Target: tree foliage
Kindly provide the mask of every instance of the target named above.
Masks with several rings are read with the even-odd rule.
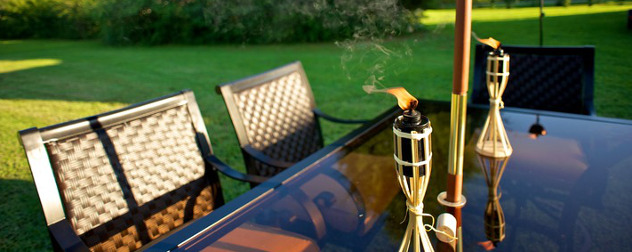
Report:
[[[113,44],[220,43],[274,43],[327,41],[351,38],[358,36],[392,36],[414,29],[410,12],[400,6],[397,0],[233,0],[31,0],[9,0],[0,6],[0,27],[5,32],[1,36],[7,38],[39,37],[44,38],[82,38],[100,36],[106,43]]]
[[[0,34],[0,38],[69,38],[73,39],[94,37],[98,31],[96,21],[92,15],[95,4],[94,0],[5,0],[0,2]]]

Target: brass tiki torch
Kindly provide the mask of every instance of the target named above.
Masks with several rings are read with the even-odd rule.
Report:
[[[504,107],[502,100],[502,95],[507,85],[509,73],[509,55],[504,53],[500,47],[500,43],[492,38],[483,40],[479,39],[480,42],[487,44],[494,48],[487,57],[486,78],[486,82],[488,90],[490,105],[489,115],[485,123],[480,137],[477,142],[475,150],[479,154],[490,157],[501,158],[510,156],[513,150],[509,142],[508,138],[500,113],[500,109]]]
[[[494,50],[487,55],[486,82],[488,90],[490,105],[489,113],[481,134],[477,142],[475,150],[478,154],[478,159],[485,177],[488,188],[488,200],[484,214],[485,222],[485,233],[491,244],[485,244],[492,249],[505,238],[505,222],[504,213],[499,201],[500,197],[498,190],[501,178],[507,164],[509,158],[513,151],[511,146],[499,112],[502,107],[503,109],[502,95],[507,85],[509,73],[509,55],[504,53],[500,47],[500,43],[492,38],[482,39],[477,38],[480,42],[491,46]],[[479,243],[483,245],[486,243]]]
[[[433,251],[433,249],[423,223],[423,201],[431,174],[431,162],[432,158],[431,139],[432,128],[429,119],[418,112],[413,107],[406,110],[395,120],[393,125],[394,141],[394,158],[396,162],[396,169],[400,185],[406,197],[409,219],[408,225],[401,245],[399,251],[408,251],[412,240],[414,247],[414,251],[420,251],[421,247],[425,251]]]
[[[365,91],[369,93],[376,92],[384,92],[392,94],[398,98],[398,105],[404,110],[402,114],[395,119],[393,125],[394,153],[395,167],[399,183],[407,200],[406,202],[408,213],[408,224],[399,251],[408,251],[412,242],[414,251],[434,251],[422,220],[424,216],[431,216],[428,214],[423,213],[423,201],[429,181],[431,172],[432,149],[431,142],[431,135],[432,129],[430,120],[415,109],[419,102],[403,88],[392,88],[377,90],[372,86],[364,86]]]

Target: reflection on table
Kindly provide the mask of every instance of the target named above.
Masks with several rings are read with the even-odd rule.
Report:
[[[486,207],[484,213],[485,234],[488,241],[478,243],[487,250],[491,250],[497,246],[499,242],[503,241],[505,237],[505,225],[506,223],[503,210],[500,201],[501,193],[499,190],[500,181],[509,159],[509,157],[499,158],[489,157],[477,154],[477,157],[488,188],[488,194]]]
[[[487,113],[486,107],[469,107],[464,166],[464,191],[469,203],[462,209],[463,251],[474,251],[494,248],[504,251],[579,251],[595,249],[619,251],[632,246],[627,230],[632,224],[632,185],[625,180],[632,176],[632,125],[630,121],[552,113],[537,113],[527,110],[504,110],[501,115],[514,150],[510,160],[487,160],[481,163],[473,149]],[[393,156],[392,122],[398,111],[393,109],[365,127],[354,132],[207,216],[156,244],[153,248],[175,248],[179,250],[206,251],[239,250],[248,249],[266,251],[392,251],[398,249],[405,227],[406,205],[395,176]],[[449,103],[422,101],[422,112],[433,121],[433,168],[424,204],[425,211],[435,216],[445,211],[436,201],[436,195],[445,190],[449,132]],[[529,130],[536,120],[548,132],[534,139]]]

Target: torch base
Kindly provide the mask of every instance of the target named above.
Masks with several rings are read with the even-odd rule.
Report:
[[[461,195],[460,200],[459,202],[452,202],[447,200],[447,192],[443,191],[445,192],[441,192],[437,197],[437,201],[442,205],[448,207],[456,208],[460,208],[464,206],[465,205],[467,201],[465,196]]]
[[[411,247],[413,252],[434,252],[434,250],[422,220],[424,215],[423,212],[417,212],[422,210],[421,208],[417,209],[419,207],[408,207],[409,213],[409,220],[408,225],[403,238],[402,242],[398,251],[401,252],[408,252]]]
[[[511,155],[513,150],[511,146],[505,143],[498,141],[494,142],[493,140],[483,140],[476,145],[475,150],[478,154],[489,157],[496,158],[505,158]]]

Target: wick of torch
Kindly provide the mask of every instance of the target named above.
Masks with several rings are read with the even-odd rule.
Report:
[[[495,50],[499,49],[500,45],[501,45],[500,41],[495,40],[494,38],[490,37],[486,39],[482,39],[477,36],[474,32],[472,32],[472,36],[478,41],[493,48]]]
[[[369,94],[377,92],[382,93],[387,93],[392,95],[397,98],[399,107],[405,110],[414,110],[418,104],[418,100],[410,94],[407,90],[402,87],[387,88],[383,89],[378,89],[373,85],[364,85],[363,90]]]

